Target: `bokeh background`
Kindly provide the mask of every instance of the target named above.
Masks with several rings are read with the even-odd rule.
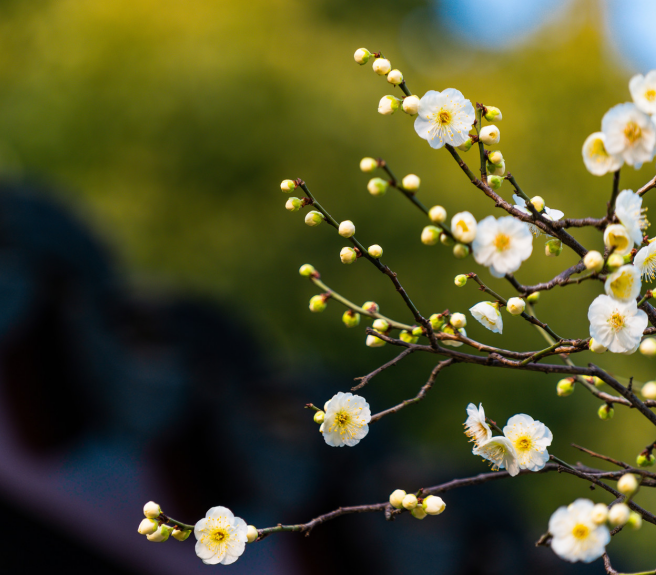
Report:
[[[580,158],[581,145],[609,107],[629,99],[628,78],[656,67],[655,5],[649,1],[410,0],[367,3],[348,0],[216,2],[206,0],[6,1],[0,5],[0,506],[4,527],[0,550],[7,572],[161,574],[210,572],[194,555],[193,542],[152,545],[136,533],[144,501],[155,499],[172,516],[192,523],[213,505],[226,505],[257,527],[303,521],[341,505],[383,501],[394,488],[414,489],[487,470],[461,435],[466,403],[482,401],[495,421],[525,411],[554,430],[553,453],[570,462],[594,463],[570,447],[572,441],[630,462],[654,437],[653,430],[631,411],[619,408],[610,423],[597,419],[598,402],[582,389],[566,399],[555,396],[556,376],[457,366],[442,374],[427,400],[379,423],[356,449],[333,449],[324,444],[303,404],[323,402],[393,356],[397,349],[364,347],[364,325],[348,331],[339,321],[343,308],[331,301],[323,314],[310,314],[306,303],[317,290],[296,273],[301,263],[314,263],[328,285],[354,301],[377,300],[385,314],[409,323],[412,319],[388,281],[364,261],[345,268],[337,258],[344,242],[326,226],[307,228],[300,213],[287,213],[278,183],[301,176],[337,220],[352,219],[364,244],[381,243],[388,262],[425,315],[447,309],[464,312],[482,297],[473,287],[455,288],[454,275],[475,270],[507,297],[511,288],[469,260],[455,260],[447,247],[422,245],[418,239],[426,219],[397,193],[373,199],[357,164],[363,156],[383,157],[397,174],[416,173],[422,178],[420,200],[480,217],[499,213],[469,184],[447,153],[433,150],[417,136],[407,115],[379,116],[377,100],[394,89],[351,56],[358,46],[383,51],[417,94],[454,86],[472,100],[502,108],[501,146],[508,168],[530,195],[539,195],[571,217],[603,215],[612,180],[589,175]],[[535,544],[555,509],[579,496],[609,502],[609,496],[571,477],[547,473],[449,493],[445,514],[419,522],[406,515],[389,524],[380,516],[345,517],[317,529],[309,539],[284,533],[249,547],[230,572],[248,574],[354,573],[473,574],[518,573],[602,573],[602,565],[570,566]],[[542,294],[538,316],[569,337],[587,337],[587,308],[602,286],[590,282]],[[363,393],[375,412],[415,395],[435,361],[415,355],[375,379]],[[645,569],[654,567],[653,525],[636,532],[622,531],[608,548],[618,569]],[[506,315],[502,337],[470,320],[469,335],[486,343],[524,350],[544,347],[538,332]],[[586,353],[575,357],[641,382],[654,378],[654,360],[642,356],[594,357]],[[533,256],[516,275],[524,283],[543,282],[577,260],[571,252],[547,259],[538,238]],[[622,171],[622,187],[636,189],[654,175],[654,164]],[[590,249],[602,247],[599,233],[584,229],[575,234]],[[654,509],[656,496],[641,492],[638,502]]]

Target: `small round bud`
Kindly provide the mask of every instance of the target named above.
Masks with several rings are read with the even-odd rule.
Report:
[[[318,313],[323,312],[326,308],[327,304],[326,303],[326,298],[321,295],[315,295],[310,299],[309,306],[310,311],[314,313]]]
[[[470,243],[475,239],[477,230],[477,223],[475,217],[470,212],[464,211],[466,212],[460,212],[454,215],[451,220],[451,231],[454,238],[458,241],[465,244]]]
[[[454,281],[455,285],[459,287],[462,287],[466,285],[467,281],[467,276],[463,274],[458,274],[460,275],[455,276]]]
[[[626,473],[620,477],[617,483],[617,489],[623,494],[629,496],[633,495],[638,489],[639,485],[638,481],[636,478],[636,476],[630,473]]]
[[[596,272],[600,272],[602,269],[604,264],[604,260],[602,255],[599,251],[591,250],[584,256],[583,260],[585,267],[589,270]]]
[[[397,489],[390,494],[389,501],[391,506],[397,509],[404,507],[402,503],[405,496],[407,495],[405,491],[400,489]]]
[[[419,326],[413,327],[412,334],[416,336],[421,336],[424,334],[424,330],[423,327]]]
[[[397,69],[394,69],[389,72],[387,76],[387,81],[395,86],[401,84],[403,81],[403,76],[401,72]]]
[[[599,407],[598,411],[598,415],[601,420],[609,420],[613,418],[614,414],[614,408],[613,408],[607,404],[604,404]]]
[[[540,292],[534,292],[530,294],[529,294],[526,299],[527,302],[533,304],[538,302],[540,298]]]
[[[413,494],[408,494],[403,498],[402,503],[402,505],[405,509],[410,510],[415,509],[413,508],[417,507],[418,503],[417,497]]]
[[[403,341],[407,343],[411,343],[412,344],[417,343],[418,339],[418,336],[413,335],[412,332],[408,332],[407,330],[402,330],[399,337]]]
[[[486,112],[484,115],[485,119],[490,122],[502,120],[502,114],[498,107],[491,106],[485,106]]]
[[[314,210],[307,213],[305,217],[305,222],[307,226],[313,227],[317,226],[324,221],[323,215],[319,212]]]
[[[479,135],[479,139],[486,145],[492,145],[497,144],[500,140],[500,132],[498,128],[494,125],[490,125],[482,128]]]
[[[434,223],[442,223],[446,220],[447,216],[446,210],[440,205],[437,205],[432,207],[429,211],[429,216],[430,220]]]
[[[520,298],[516,297],[511,297],[507,302],[507,311],[512,315],[520,315],[524,312],[526,304],[524,300]]]
[[[403,178],[402,183],[404,189],[410,191],[416,191],[420,186],[420,178],[414,174],[408,174]]]
[[[251,525],[248,525],[246,535],[247,543],[251,543],[257,540],[259,534],[255,526]]]
[[[636,459],[636,463],[638,467],[649,467],[653,466],[656,462],[656,457],[651,453],[640,453]]]
[[[138,528],[138,532],[143,535],[149,535],[155,532],[159,528],[159,523],[155,519],[149,518],[144,518],[141,522]]]
[[[411,510],[411,515],[417,519],[421,520],[425,518],[427,516],[427,512],[424,510],[423,506],[419,505]]]
[[[610,271],[615,271],[624,265],[624,257],[618,254],[614,253],[608,257],[607,266]]]
[[[403,111],[412,116],[417,115],[419,107],[419,103],[420,101],[418,97],[414,95],[408,96],[404,98],[402,103]]]
[[[455,241],[453,238],[445,233],[441,233],[439,238],[441,243],[446,246],[450,246],[454,245]]]
[[[566,378],[560,380],[557,385],[557,395],[563,397],[570,395],[574,392],[574,378]]]
[[[360,170],[366,173],[373,172],[377,168],[378,164],[375,159],[368,157],[364,157],[360,162]]]
[[[601,354],[606,352],[607,348],[593,338],[591,338],[589,344],[589,349],[594,353]]]
[[[152,501],[150,501],[144,505],[143,511],[146,518],[156,519],[161,514],[161,510],[159,505]]]
[[[530,201],[533,206],[538,212],[542,212],[543,211],[545,207],[545,203],[544,199],[540,196],[534,196]]]
[[[294,180],[286,179],[281,182],[281,190],[284,192],[288,192],[286,193],[293,191],[297,186],[295,181]]]
[[[354,55],[354,59],[357,64],[363,65],[367,63],[373,55],[365,48],[360,48],[355,51]]]
[[[642,526],[642,516],[636,512],[630,511],[629,518],[627,522],[627,526],[634,530],[639,530]]]
[[[590,517],[595,524],[600,525],[604,524],[607,520],[608,516],[608,508],[605,504],[599,503],[593,506]]]
[[[498,190],[502,186],[504,179],[502,176],[492,175],[488,175],[487,178],[487,182],[490,188],[494,190]]]
[[[370,313],[378,313],[379,309],[379,308],[378,304],[372,301],[367,301],[362,305],[362,309]]]
[[[186,530],[174,529],[171,534],[172,537],[179,541],[184,541],[189,537],[192,532],[192,530]]]
[[[492,164],[498,165],[499,164],[504,161],[503,157],[502,152],[497,150],[492,152],[488,155],[488,161]]]
[[[343,247],[340,252],[340,259],[342,263],[346,264],[350,264],[354,263],[357,259],[357,253],[354,248],[348,247]]]
[[[429,319],[431,326],[434,331],[438,331],[444,326],[445,322],[445,317],[441,314],[432,314]]]
[[[391,69],[391,65],[390,61],[384,58],[376,58],[373,63],[373,70],[379,75],[385,75],[389,73]]]
[[[430,495],[423,499],[422,505],[423,509],[430,515],[439,515],[444,511],[446,506],[444,502],[440,497]]]
[[[458,243],[453,247],[453,255],[458,259],[463,259],[467,257],[470,253],[470,247],[464,244]]]
[[[314,267],[310,264],[303,264],[299,269],[299,274],[304,277],[308,277],[312,276],[315,272],[316,271]]]
[[[381,196],[385,194],[389,185],[387,181],[386,181],[379,177],[370,179],[367,185],[367,188],[370,194],[374,196]]]
[[[653,400],[656,399],[656,381],[650,381],[645,383],[641,389],[641,392],[644,398]]]
[[[433,245],[437,244],[440,238],[441,230],[437,227],[432,225],[428,225],[423,228],[421,235],[421,242],[426,245]]]
[[[382,257],[383,251],[382,247],[377,244],[375,244],[371,246],[370,245],[367,251],[370,256],[377,259],[381,257]]]
[[[601,387],[605,382],[600,378],[596,376],[593,376],[592,378],[593,382],[596,387]]]
[[[173,528],[163,524],[158,527],[156,531],[151,534],[147,535],[147,539],[152,542],[163,542],[167,540],[171,534]]]
[[[313,418],[314,422],[320,425],[324,422],[325,415],[325,411],[316,411]]]
[[[467,319],[465,315],[461,313],[455,313],[451,315],[449,321],[450,325],[457,329],[461,328],[466,327],[467,323]]]
[[[386,343],[385,341],[373,335],[367,335],[365,343],[366,343],[366,346],[371,347],[381,347],[385,345]]]
[[[466,152],[470,150],[473,144],[471,137],[470,137],[462,144],[457,146],[458,149],[464,152]]]
[[[287,201],[286,200],[285,207],[288,211],[292,212],[295,212],[299,210],[302,206],[302,200],[296,197],[290,197]]]
[[[383,96],[379,102],[378,111],[381,115],[391,115],[398,110],[401,103],[401,100],[391,95],[387,95]]]
[[[505,163],[503,160],[497,164],[493,164],[487,161],[487,172],[492,175],[499,176],[504,176],[506,169]]]
[[[373,329],[380,333],[385,333],[390,329],[390,325],[387,320],[381,319],[377,319],[373,321],[372,327]]]
[[[361,318],[360,314],[351,310],[348,310],[343,313],[342,320],[346,327],[350,328],[358,326]]]
[[[339,224],[338,232],[340,236],[347,238],[352,237],[355,233],[355,227],[352,221],[346,220]]]
[[[609,509],[608,516],[608,520],[610,524],[617,527],[626,524],[629,519],[630,515],[630,509],[625,503],[619,503],[614,505]]]
[[[548,257],[556,257],[560,255],[563,251],[563,247],[562,242],[558,239],[553,238],[545,242],[545,255]]]
[[[652,338],[645,338],[640,344],[639,349],[640,353],[646,356],[652,356],[656,355],[656,339]]]

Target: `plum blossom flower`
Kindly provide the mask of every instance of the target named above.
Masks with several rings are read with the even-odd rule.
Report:
[[[633,103],[624,103],[615,106],[606,113],[602,120],[602,131],[605,135],[605,148],[609,154],[621,156],[628,165],[640,165],[645,162],[650,162],[654,155],[656,140],[656,128],[650,116],[643,112]]]
[[[496,302],[486,302],[480,302],[469,309],[469,310],[473,317],[485,327],[494,333],[502,333],[503,327],[503,323],[501,315],[499,311],[499,304]]]
[[[509,419],[503,430],[504,435],[513,445],[520,469],[527,469],[533,471],[537,471],[543,468],[549,459],[549,455],[546,448],[551,445],[553,436],[550,430],[542,423],[525,414],[517,414]]]
[[[652,242],[648,245],[639,250],[634,259],[634,265],[640,272],[645,281],[653,281],[656,277],[656,242]]]
[[[480,264],[489,267],[491,272],[498,277],[516,271],[521,265],[532,253],[532,235],[527,224],[511,216],[502,217],[496,220],[493,216],[488,216],[478,223],[477,234],[472,245],[475,260]]]
[[[616,271],[608,275],[605,284],[605,288],[606,294],[617,300],[625,301],[625,302],[633,300],[640,294],[641,286],[641,273],[639,269],[632,265],[626,265],[621,267]]]
[[[244,520],[235,516],[227,507],[217,506],[208,510],[206,517],[198,521],[195,526],[194,531],[197,540],[195,548],[197,554],[205,564],[219,564],[228,565],[235,562],[244,551],[247,538],[247,532],[248,526]]]
[[[322,432],[324,439],[328,445],[341,447],[345,445],[350,447],[355,445],[366,436],[369,430],[368,424],[371,419],[370,407],[363,397],[348,393],[338,392],[324,407],[325,414]]]
[[[627,229],[622,224],[611,224],[605,228],[603,239],[605,245],[609,250],[614,248],[613,255],[625,256],[629,254],[633,248],[633,241]]]
[[[501,436],[492,438],[478,447],[474,448],[473,453],[482,457],[491,462],[493,470],[506,469],[510,476],[516,476],[520,469],[516,452],[512,443],[508,438]]]
[[[563,559],[572,562],[580,561],[586,563],[592,562],[603,555],[606,546],[610,541],[610,533],[606,525],[596,523],[593,518],[594,503],[587,499],[578,499],[567,507],[563,506],[556,510],[551,517],[549,523],[549,531],[552,536],[551,546],[553,551]]]
[[[446,144],[456,147],[466,142],[469,137],[469,133],[475,120],[475,111],[470,101],[464,98],[463,94],[455,89],[449,88],[441,92],[430,90],[420,99],[418,113],[414,126],[417,133],[421,138],[426,139],[431,147],[437,149],[441,148]]]
[[[652,70],[644,76],[640,74],[633,76],[629,83],[629,89],[634,102],[638,109],[647,114],[656,114],[656,70]]]
[[[636,245],[641,245],[643,240],[643,231],[650,225],[643,213],[647,210],[642,207],[642,197],[630,190],[623,190],[618,196],[616,201],[615,210],[618,218],[629,234]]]
[[[485,443],[492,438],[492,432],[489,426],[486,422],[485,412],[481,402],[477,409],[475,404],[471,403],[467,406],[466,411],[468,416],[464,424],[465,428],[465,433],[475,445],[477,447]]]
[[[590,334],[593,339],[613,353],[632,354],[638,349],[644,329],[648,326],[648,319],[645,312],[637,308],[637,302],[633,300],[626,302],[616,300],[606,295],[599,295],[589,307],[588,316],[590,323]]]
[[[594,175],[601,176],[607,173],[617,171],[623,165],[624,161],[621,156],[609,154],[605,146],[605,142],[606,138],[604,132],[595,132],[586,138],[582,150],[583,159],[587,170]]]

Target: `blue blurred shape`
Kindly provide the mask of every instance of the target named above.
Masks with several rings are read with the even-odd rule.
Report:
[[[606,0],[606,26],[610,41],[629,61],[643,73],[656,68],[656,34],[654,34],[654,25],[656,21],[656,0],[633,0],[629,3],[625,0]]]

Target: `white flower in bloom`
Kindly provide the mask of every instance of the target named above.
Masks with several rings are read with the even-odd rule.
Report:
[[[614,106],[602,118],[602,131],[606,136],[605,147],[609,154],[621,156],[629,165],[640,164],[651,161],[654,155],[654,150],[656,143],[656,128],[650,117],[638,109],[634,103],[625,103]]]
[[[589,307],[588,316],[590,323],[590,335],[594,340],[614,353],[632,354],[638,349],[644,329],[648,326],[648,319],[645,312],[637,308],[637,302],[634,300],[627,302],[618,301],[606,295],[599,295]]]
[[[535,471],[542,469],[550,458],[546,448],[551,445],[553,437],[551,431],[542,423],[525,414],[517,414],[509,419],[503,430],[504,436],[511,441],[515,450],[520,468]]]
[[[325,411],[323,435],[327,445],[340,447],[345,445],[350,447],[355,445],[366,436],[369,430],[368,424],[371,419],[371,414],[369,405],[362,396],[339,392],[326,404]]]
[[[451,226],[452,235],[460,242],[465,243],[471,243],[476,237],[477,224],[473,215],[469,212],[464,211],[456,214],[452,217]]]
[[[620,156],[608,154],[605,145],[605,136],[603,132],[596,132],[587,137],[583,145],[582,152],[585,165],[588,171],[594,175],[601,176],[607,173],[616,171],[625,163]]]
[[[470,438],[470,441],[473,441],[476,447],[485,443],[492,438],[492,432],[486,421],[485,413],[481,403],[477,409],[474,403],[471,403],[467,406],[466,411],[468,416],[464,424],[465,428],[465,435]]]
[[[656,70],[652,70],[645,76],[639,74],[632,77],[629,83],[629,89],[632,97],[638,109],[648,114],[656,114]]]
[[[494,333],[502,333],[503,327],[503,323],[499,308],[498,303],[488,302],[479,302],[479,303],[470,308],[469,310],[473,317],[481,323],[481,324]]]
[[[520,266],[532,253],[532,235],[527,224],[511,216],[502,217],[496,220],[493,216],[489,216],[478,223],[476,237],[472,245],[475,260],[479,264],[490,267],[490,271],[498,277],[516,271]]]
[[[640,294],[641,286],[641,273],[639,269],[632,265],[624,265],[614,272],[608,275],[605,285],[606,294],[618,300],[625,301],[633,300]]]
[[[653,281],[656,276],[656,242],[651,242],[649,245],[644,247],[639,250],[634,259],[634,266],[637,267],[645,281]]]
[[[441,92],[430,90],[420,99],[418,113],[414,126],[417,133],[420,137],[427,140],[431,147],[438,149],[447,144],[455,147],[464,143],[469,137],[469,133],[475,120],[475,111],[470,101],[464,98],[461,92],[455,89],[449,88]]]
[[[630,190],[623,190],[618,196],[616,202],[615,211],[619,220],[626,229],[636,245],[641,245],[643,240],[643,230],[647,228],[649,224],[644,214],[645,210],[642,207],[642,197]]]
[[[194,529],[194,533],[197,540],[195,548],[196,554],[202,559],[205,564],[219,564],[228,565],[234,563],[244,551],[247,538],[247,523],[242,519],[236,516],[228,509],[221,506],[210,508],[205,517],[197,522]]]
[[[492,463],[492,470],[506,469],[510,476],[516,476],[520,469],[515,450],[510,440],[505,437],[494,437],[478,447],[474,448],[473,453],[486,459]]]
[[[549,208],[545,206],[543,215],[545,219],[552,221],[560,220],[564,215],[563,211]],[[526,201],[517,194],[513,194],[513,200],[515,203],[514,207],[527,215],[532,215],[531,211],[526,206]],[[541,235],[542,231],[536,226],[532,224],[529,224],[530,231],[537,237]]]
[[[594,561],[604,553],[606,545],[610,542],[610,532],[604,524],[597,524],[593,519],[594,502],[586,499],[578,499],[567,507],[563,506],[556,510],[549,520],[549,531],[552,536],[551,546],[553,551],[562,558],[571,562],[581,561],[587,563]]]
[[[633,248],[633,241],[625,227],[620,224],[613,224],[606,227],[603,238],[605,246],[609,249],[614,248],[613,256],[616,255],[621,256],[628,255]]]

